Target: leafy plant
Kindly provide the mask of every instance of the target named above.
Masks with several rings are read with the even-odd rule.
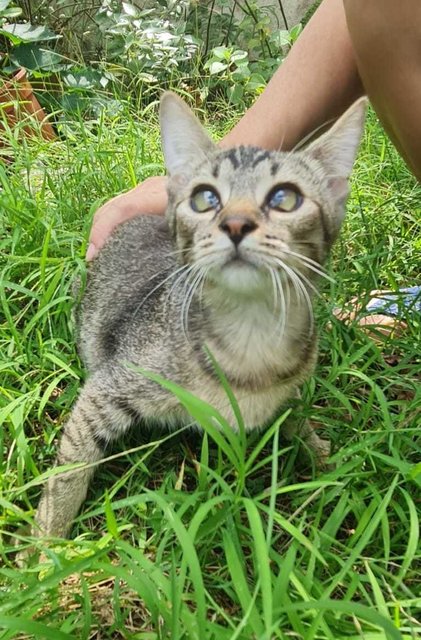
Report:
[[[168,2],[154,8],[141,10],[131,3],[112,0],[105,0],[94,18],[105,38],[105,56],[107,61],[116,64],[138,74],[141,79],[147,83],[168,81],[174,73],[182,74],[187,71],[186,62],[191,65],[197,55],[200,43],[192,34],[187,33],[183,10],[189,5],[188,1],[176,3]]]
[[[45,25],[36,25],[26,22],[17,22],[16,19],[22,17],[22,9],[18,7],[10,0],[0,0],[0,45],[2,50],[0,54],[0,63],[5,73],[11,73],[17,68],[22,66],[31,69],[35,62],[37,68],[51,68],[54,64],[53,52],[48,56],[40,49],[39,44],[49,41],[57,40],[58,36]]]
[[[105,72],[104,76],[112,82],[121,84],[131,96],[142,96],[142,101],[156,97],[156,90],[173,84],[199,96],[199,100],[222,97],[234,105],[244,108],[260,93],[281,62],[286,52],[298,36],[301,29],[300,24],[287,32],[272,6],[261,7],[255,0],[245,0],[233,3],[227,0],[213,0],[205,2],[158,0],[148,2],[145,8],[139,8],[138,4],[117,0],[103,0],[98,4],[86,0],[83,4],[69,3],[64,0],[57,0],[54,10],[48,14],[45,1],[40,0],[31,11],[26,10],[25,15],[29,18],[35,14],[41,20],[49,20],[50,25],[64,36],[57,44],[57,49],[69,58],[69,21],[76,26],[76,20],[80,13],[83,26],[88,15],[91,23],[79,35],[79,41],[72,51],[84,76],[84,69],[99,69]],[[72,103],[80,105],[83,100],[75,100],[76,91],[72,89]],[[59,54],[50,51],[50,57]]]
[[[213,49],[204,65],[204,69],[209,72],[210,80],[208,84],[208,91],[219,86],[224,88],[224,92],[232,104],[239,105],[244,102],[245,96],[248,94],[254,95],[262,91],[266,83],[266,79],[261,69],[252,70],[256,65],[250,61],[248,52],[232,47],[220,46]]]

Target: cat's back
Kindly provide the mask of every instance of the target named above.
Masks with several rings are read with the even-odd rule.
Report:
[[[173,250],[166,220],[160,216],[142,214],[121,224],[115,229],[96,259],[91,263],[88,273],[88,284],[85,296],[96,295],[96,287],[106,285],[116,286],[117,289],[136,286],[143,285],[160,270],[174,265]]]
[[[161,284],[176,267],[173,255],[174,251],[166,221],[160,216],[141,215],[118,226],[88,269],[86,288],[84,292],[78,316],[79,346],[82,356],[89,370],[93,365],[112,356],[120,340],[124,337],[125,327],[139,320],[147,330],[148,322],[153,320],[157,299],[162,293]]]

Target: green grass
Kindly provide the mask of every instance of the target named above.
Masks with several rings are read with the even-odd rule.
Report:
[[[348,326],[335,319],[331,311],[356,296],[363,303],[370,291],[420,283],[420,190],[371,115],[355,174],[347,221],[330,263],[337,282],[326,286],[318,310],[321,332],[320,361],[315,375],[306,386],[303,403],[294,410],[317,421],[333,443],[335,470],[319,474],[301,457],[298,446],[283,443],[282,419],[265,433],[247,438],[226,428],[217,433],[209,417],[211,410],[181,390],[174,390],[204,426],[205,434],[154,434],[126,443],[100,468],[70,540],[48,546],[37,540],[47,559],[40,565],[18,568],[15,561],[15,539],[20,537],[22,548],[30,542],[20,529],[32,520],[44,477],[53,460],[55,443],[82,381],[83,371],[76,354],[71,321],[71,280],[84,270],[84,254],[92,214],[103,201],[149,175],[163,170],[156,124],[151,115],[136,119],[129,110],[117,119],[73,126],[68,139],[48,145],[35,140],[14,144],[15,165],[0,169],[0,391],[1,453],[0,498],[0,638],[76,638],[123,638],[187,640],[354,639],[376,640],[415,639],[421,632],[421,554],[419,542],[420,466],[420,319],[404,312],[407,330],[377,344],[355,322]],[[215,123],[215,133],[227,124]]]

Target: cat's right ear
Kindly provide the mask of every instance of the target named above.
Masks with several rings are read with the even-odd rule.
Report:
[[[197,118],[183,100],[171,92],[164,92],[160,102],[160,123],[162,144],[166,167],[170,176],[175,175],[190,173],[191,168],[203,161],[216,147]]]

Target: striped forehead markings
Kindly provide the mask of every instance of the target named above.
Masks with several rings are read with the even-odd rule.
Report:
[[[267,150],[263,150],[253,147],[247,147],[241,146],[241,147],[230,149],[223,155],[220,161],[229,160],[235,170],[242,166],[243,168],[247,168],[251,167],[253,169],[260,163],[270,158],[271,152]],[[214,165],[213,172],[220,173]]]
[[[251,165],[253,167],[251,168],[255,168],[260,162],[267,160],[270,156],[270,152],[268,151],[264,151],[254,159]]]
[[[238,169],[240,162],[239,158],[237,156],[237,151],[236,149],[232,149],[226,153],[228,154],[224,157],[229,160],[233,166],[234,169]]]

